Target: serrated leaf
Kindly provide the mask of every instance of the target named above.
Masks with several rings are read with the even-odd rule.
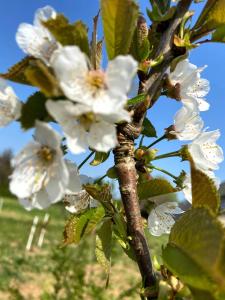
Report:
[[[29,65],[24,72],[24,74],[27,79],[27,81],[31,83],[31,85],[38,87],[47,97],[56,97],[62,94],[59,87],[57,79],[55,77],[50,70],[42,61],[38,60],[36,60]]]
[[[86,26],[82,21],[78,21],[72,24],[70,24],[68,20],[64,15],[58,14],[56,18],[54,19],[50,19],[46,22],[43,23],[46,28],[51,32],[58,42],[59,42],[64,46],[71,45],[75,45],[79,47],[80,47],[81,51],[85,53],[89,56],[90,52],[88,38],[88,30]]]
[[[153,7],[156,6],[160,12],[161,14],[165,14],[170,7],[171,0],[150,0],[150,4],[151,3]]]
[[[138,191],[139,199],[141,200],[156,196],[165,194],[172,193],[177,191],[170,183],[170,182],[165,179],[161,178],[155,178],[148,181],[142,182],[138,184]]]
[[[108,214],[109,214],[113,213],[112,198],[111,190],[111,186],[107,184],[102,185],[94,184],[88,184],[84,186],[84,187],[89,194],[95,199],[99,201],[103,206]]]
[[[212,212],[217,213],[220,207],[220,196],[218,191],[213,180],[209,177],[203,172],[195,168],[193,162],[191,162],[191,169],[192,191],[192,206],[195,207],[204,207],[209,208]]]
[[[80,215],[75,215],[71,217],[70,217],[65,226],[64,233],[64,239],[63,244],[66,245],[73,244],[71,243],[77,244],[79,243],[81,239],[93,231],[103,218],[105,214],[103,207],[97,207],[99,208],[94,208],[87,211]]]
[[[224,257],[224,249],[225,231],[222,226],[208,209],[202,208],[194,208],[187,212],[176,222],[171,231],[169,239],[169,243],[163,251],[163,259],[167,267],[185,283],[197,289],[203,290],[214,291],[219,287],[223,290],[225,281],[224,273],[224,269],[221,269],[222,257]]]
[[[99,263],[103,268],[107,275],[109,276],[111,264],[111,260],[112,240],[112,224],[111,220],[107,220],[102,224],[101,228],[97,231],[96,238],[96,247],[95,252],[97,260]]]
[[[36,119],[37,120],[44,121],[48,119],[49,115],[46,109],[45,105],[47,100],[45,95],[44,94],[40,92],[36,92],[36,93],[29,97],[27,101],[22,107],[21,116],[20,120],[22,128],[26,130],[31,128],[34,127]]]
[[[10,68],[7,73],[3,74],[0,74],[0,77],[14,82],[22,84],[31,85],[31,84],[27,79],[25,75],[25,72],[28,67],[29,67],[30,63],[30,62],[35,61],[35,59],[31,57],[26,57]]]
[[[133,98],[128,100],[127,104],[130,105],[135,105],[145,100],[146,96],[146,94],[140,94],[138,95]]]
[[[148,137],[157,137],[157,134],[155,128],[152,123],[151,123],[149,119],[145,118],[143,122],[143,125],[142,134]]]
[[[101,0],[101,8],[104,33],[106,44],[107,53],[110,60],[121,54],[128,54],[130,49],[131,43],[137,20],[139,11],[138,6],[134,0]]]
[[[99,165],[107,160],[110,154],[110,152],[107,153],[103,152],[96,152],[95,155],[94,159],[90,162],[90,165],[94,166],[98,166]]]

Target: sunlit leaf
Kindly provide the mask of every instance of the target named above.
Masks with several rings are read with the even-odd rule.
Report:
[[[143,124],[142,134],[148,137],[157,137],[157,134],[155,128],[152,123],[151,123],[149,119],[145,118]]]
[[[110,152],[107,153],[103,152],[96,152],[95,155],[94,159],[90,162],[90,165],[94,166],[98,166],[99,165],[107,160],[110,154]]]
[[[112,59],[121,54],[128,54],[130,47],[136,23],[138,16],[138,6],[134,0],[101,0],[101,9],[105,39],[107,51],[109,59]]]

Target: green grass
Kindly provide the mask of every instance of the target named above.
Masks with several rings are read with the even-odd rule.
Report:
[[[137,268],[134,263],[127,258],[118,245],[114,243],[112,254],[112,268],[109,289],[105,289],[106,276],[101,268],[96,262],[94,250],[95,243],[92,235],[78,246],[73,245],[65,248],[61,248],[62,236],[65,220],[67,215],[62,205],[55,205],[45,211],[37,211],[27,212],[19,204],[16,199],[9,198],[5,198],[3,208],[0,215],[0,299],[28,300],[57,300],[96,299],[100,300],[139,299],[137,291],[140,286],[140,278]],[[35,238],[32,251],[28,253],[25,249],[26,244],[34,216],[39,216],[39,220],[43,221],[44,216],[47,211],[51,217],[42,249],[37,247],[37,237]],[[160,250],[162,243],[167,238],[159,239],[148,236],[150,245],[154,245],[151,250],[153,256]]]

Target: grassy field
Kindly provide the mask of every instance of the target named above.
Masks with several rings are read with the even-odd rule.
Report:
[[[113,249],[112,258],[112,266],[109,287],[105,289],[106,276],[99,265],[96,262],[94,251],[94,236],[90,236],[87,240],[85,240],[78,246],[71,246],[64,248],[60,247],[66,214],[64,208],[59,205],[55,205],[48,210],[43,212],[36,211],[28,212],[23,209],[15,199],[8,198],[4,198],[3,208],[0,214],[0,300],[22,300],[26,299],[33,300],[61,300],[95,299],[99,300],[140,299],[137,292],[140,285],[140,280],[137,268],[123,253],[119,246],[115,245]],[[39,220],[43,221],[44,216],[47,211],[51,217],[42,249],[37,247],[37,235],[35,239],[32,250],[28,252],[25,248],[27,240],[34,216],[39,216]],[[166,240],[149,237],[151,245],[154,245],[152,251],[153,253],[160,251],[162,241]]]

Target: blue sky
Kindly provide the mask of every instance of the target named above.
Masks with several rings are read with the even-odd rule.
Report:
[[[22,22],[32,23],[35,10],[40,7],[47,5],[53,6],[57,11],[65,14],[70,20],[74,21],[78,19],[82,19],[87,24],[91,32],[92,19],[96,14],[98,10],[98,0],[51,0],[47,1],[41,0],[9,0],[5,1],[1,1],[0,22],[0,35],[1,39],[0,56],[0,72],[4,72],[12,65],[25,56],[17,46],[15,40],[15,35],[18,25]],[[219,128],[221,131],[221,136],[219,143],[225,150],[225,78],[224,74],[225,62],[225,44],[206,44],[192,51],[190,55],[191,62],[199,66],[208,65],[202,76],[210,81],[211,85],[211,90],[207,98],[211,105],[210,110],[201,114],[205,122],[205,126],[212,130]],[[149,117],[156,127],[159,136],[163,134],[163,129],[172,124],[174,113],[180,108],[180,104],[175,101],[164,98],[162,98],[149,113]],[[0,151],[11,147],[16,154],[31,138],[31,132],[22,132],[18,124],[14,123],[5,128],[0,129]],[[181,165],[177,159],[169,159],[157,162],[157,165],[165,168],[178,175],[180,169],[188,167],[186,163]],[[180,142],[161,142],[160,147],[161,153],[172,151],[179,149]],[[24,100],[31,94],[32,89],[14,84],[13,86],[21,99]],[[93,169],[93,167],[85,166],[83,171],[92,175],[100,175],[105,171],[100,167]],[[149,0],[139,0],[142,12],[145,12],[145,7],[149,5]],[[221,178],[225,180],[225,164],[223,163],[218,173]],[[79,163],[85,156],[71,156],[69,157]],[[109,160],[104,166],[104,169],[111,166],[113,160]],[[199,10],[203,4],[193,5],[193,8]],[[101,38],[101,30],[99,36]],[[149,139],[148,143],[152,142]]]

